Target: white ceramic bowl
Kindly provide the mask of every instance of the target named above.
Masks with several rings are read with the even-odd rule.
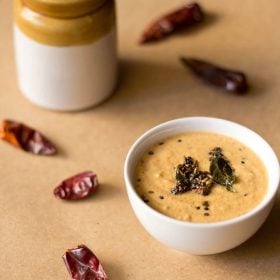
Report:
[[[238,246],[252,236],[260,227],[264,222],[270,212],[274,202],[278,188],[279,182],[279,163],[275,154],[267,142],[257,134],[251,130],[241,125],[226,120],[206,117],[189,117],[170,121],[159,125],[151,129],[142,135],[133,145],[129,151],[125,162],[124,173],[128,196],[133,209],[137,217],[146,230],[155,238],[166,245],[175,249],[189,253],[201,255],[213,254],[225,251]],[[177,220],[164,215],[158,212],[142,201],[136,192],[134,186],[134,174],[136,165],[143,153],[153,144],[171,135],[178,133],[188,131],[208,131],[226,135],[236,139],[252,149],[260,158],[263,162],[268,172],[268,192],[258,206],[245,214],[227,221],[208,223],[197,223]]]

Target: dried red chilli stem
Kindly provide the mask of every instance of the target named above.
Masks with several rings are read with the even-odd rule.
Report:
[[[203,13],[200,7],[197,3],[192,3],[184,6],[162,17],[155,21],[145,30],[140,39],[139,43],[142,44],[154,41],[158,41],[176,31],[185,28],[189,27],[201,22],[204,17]]]
[[[78,247],[72,249],[68,249],[62,258],[70,275],[73,280],[109,280],[99,260],[91,250],[87,246],[83,245],[79,245]]]
[[[0,138],[21,149],[28,152],[39,155],[54,155],[57,151],[54,145],[44,136],[39,132],[32,128],[22,123],[12,120],[3,120],[0,129]]]
[[[239,71],[232,70],[221,67],[208,62],[192,58],[181,57],[180,59],[182,63],[190,69],[195,75],[203,80],[208,83],[225,89],[225,90],[239,94],[243,94],[248,90],[248,86],[247,81],[245,74]]]
[[[68,200],[78,200],[87,197],[92,194],[97,190],[98,186],[98,184],[97,175],[91,171],[87,171],[75,175],[71,177],[66,179],[54,189],[54,195],[59,198],[61,199]]]

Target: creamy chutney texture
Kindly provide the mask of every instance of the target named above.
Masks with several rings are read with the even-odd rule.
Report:
[[[214,222],[228,220],[246,213],[258,205],[266,194],[267,188],[267,172],[262,162],[253,151],[235,139],[219,134],[207,132],[188,132],[172,136],[156,143],[147,150],[142,156],[136,167],[135,176],[135,184],[137,193],[149,206],[166,215],[179,220],[194,222]],[[183,164],[185,156],[189,156],[198,161],[199,170],[209,171],[210,162],[208,153],[215,147],[220,147],[224,155],[229,161],[236,175],[236,179],[233,185],[236,192],[230,192],[225,187],[215,183],[212,188],[210,194],[205,196],[192,191],[187,192],[175,195],[171,193],[171,189],[175,186],[176,182],[175,176],[177,164]]]

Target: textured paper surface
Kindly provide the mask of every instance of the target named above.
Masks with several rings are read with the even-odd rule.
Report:
[[[280,38],[279,34],[280,18],[280,5],[278,0],[265,1],[241,0],[236,1],[216,0],[200,2],[211,16],[204,26],[189,32],[184,32],[160,43],[140,47],[136,43],[140,33],[150,20],[183,3],[184,1],[159,0],[117,1],[119,36],[120,82],[114,95],[102,105],[94,109],[77,113],[60,113],[44,110],[31,104],[22,96],[17,87],[12,44],[12,0],[0,0],[0,119],[10,118],[22,121],[38,129],[56,143],[60,152],[56,157],[37,157],[20,151],[2,141],[0,143],[0,242],[1,246],[0,263],[0,279],[20,280],[41,279],[70,279],[61,258],[65,250],[83,242],[90,247],[102,261],[110,279],[125,280],[160,279],[209,279],[213,280],[228,279],[280,279],[280,224],[279,220],[280,202],[279,196],[268,220],[255,236],[241,246],[228,252],[212,256],[193,256],[171,250],[150,237],[135,217],[128,202],[123,179],[123,165],[127,151],[136,138],[146,130],[157,124],[174,118],[199,115],[221,117],[244,124],[262,135],[280,156],[279,110],[280,96]],[[177,60],[180,55],[194,56],[245,71],[248,75],[252,89],[247,96],[238,97],[204,85],[194,78]],[[52,196],[53,188],[64,178],[81,171],[90,169],[98,173],[101,184],[100,192],[90,199],[75,203],[61,202]]]

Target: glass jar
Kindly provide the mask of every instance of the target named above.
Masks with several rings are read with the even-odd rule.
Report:
[[[114,89],[116,83],[117,69],[116,46],[115,5],[113,0],[15,0],[15,14],[14,37],[18,83],[23,94],[32,102],[45,108],[57,110],[80,110],[98,104],[108,97]]]

